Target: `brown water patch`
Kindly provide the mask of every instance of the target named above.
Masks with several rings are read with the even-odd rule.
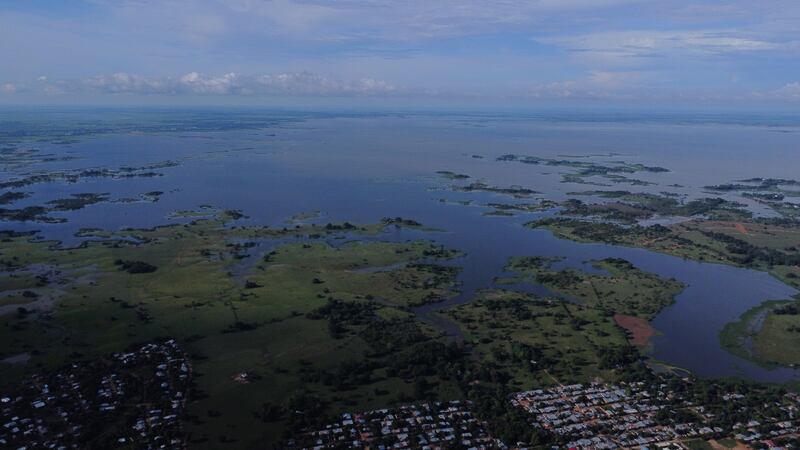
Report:
[[[648,321],[642,318],[638,317],[620,314],[615,314],[614,317],[615,322],[627,332],[629,341],[634,345],[638,347],[646,347],[649,343],[650,338],[655,335],[655,330]]]

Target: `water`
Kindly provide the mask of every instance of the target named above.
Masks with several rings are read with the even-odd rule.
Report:
[[[702,186],[757,176],[791,178],[799,165],[800,121],[785,117],[752,119],[746,117],[674,118],[655,116],[640,121],[630,116],[613,117],[521,116],[438,116],[430,115],[363,117],[324,115],[222,130],[135,133],[128,129],[85,137],[73,144],[19,144],[74,160],[6,166],[0,179],[8,179],[39,171],[147,165],[167,160],[180,162],[178,166],[158,170],[163,177],[123,179],[94,178],[72,183],[57,182],[23,187],[33,195],[14,206],[35,205],[70,193],[108,192],[112,199],[130,198],[154,190],[166,192],[158,202],[100,203],[79,211],[59,213],[70,220],[64,224],[6,223],[2,227],[23,230],[41,229],[45,236],[63,240],[66,246],[80,241],[72,234],[81,227],[96,228],[148,227],[170,222],[169,213],[208,204],[225,209],[241,209],[250,217],[242,222],[283,226],[288,218],[300,212],[321,211],[317,222],[373,223],[384,217],[403,216],[444,231],[436,232],[391,229],[374,239],[400,241],[425,238],[465,252],[465,256],[449,263],[461,266],[459,294],[439,304],[420,307],[416,312],[457,337],[457,329],[432,313],[470,300],[476,290],[495,286],[492,279],[503,274],[508,258],[515,256],[552,256],[565,258],[557,265],[592,270],[586,261],[611,257],[625,258],[642,269],[685,282],[689,287],[652,323],[662,334],[654,338],[654,357],[669,364],[684,367],[703,377],[736,376],[752,380],[782,382],[800,377],[796,369],[765,369],[722,350],[716,337],[724,325],[765,300],[789,298],[795,291],[764,273],[714,264],[695,262],[638,249],[596,244],[581,244],[558,239],[547,231],[526,229],[523,223],[552,212],[503,217],[484,217],[487,208],[454,204],[463,199],[475,204],[515,202],[511,197],[493,194],[452,192],[450,182],[435,175],[436,170],[452,170],[498,186],[520,185],[542,192],[542,198],[564,199],[571,192],[598,188],[594,186],[561,183],[561,176],[572,169],[494,161],[499,154],[516,153],[563,159],[564,155],[583,156],[582,160],[601,163],[620,160],[670,168],[673,172],[632,174],[658,185],[641,187],[616,186],[605,188],[652,192],[671,190],[690,198],[704,195]],[[545,295],[550,293],[540,286],[516,284],[513,288]],[[268,251],[274,244],[266,243],[254,250],[256,255]]]

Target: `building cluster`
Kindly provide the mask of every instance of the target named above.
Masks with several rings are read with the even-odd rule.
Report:
[[[531,426],[540,428],[555,438],[552,447],[574,450],[631,449],[690,450],[692,441],[726,438],[733,438],[753,448],[780,450],[796,448],[796,442],[800,435],[800,395],[793,393],[779,394],[775,397],[729,393],[722,396],[726,412],[751,419],[733,424],[719,420],[708,406],[695,403],[682,387],[658,382],[652,383],[634,382],[614,384],[579,384],[515,393],[510,398],[511,404],[529,414]],[[513,449],[490,435],[483,423],[473,415],[471,402],[454,401],[441,403],[426,403],[371,411],[359,414],[344,414],[338,421],[318,430],[307,432],[290,442],[289,448],[317,449],[350,448],[379,449]]]
[[[394,409],[381,409],[358,414],[343,414],[339,421],[300,437],[290,444],[293,448],[316,449],[342,448],[397,449],[416,449],[431,450],[457,448],[470,449],[505,449],[505,445],[490,436],[485,427],[472,413],[470,402],[453,401],[451,402],[436,402],[402,406]]]
[[[187,356],[174,340],[144,344],[125,352],[91,360],[75,362],[58,370],[32,376],[8,393],[0,393],[0,448],[47,448],[58,449],[105,448],[184,449],[187,445],[183,425],[193,370]],[[510,403],[528,414],[531,426],[545,430],[561,447],[577,450],[631,449],[684,450],[690,448],[684,443],[698,439],[731,437],[754,448],[783,449],[800,437],[800,395],[792,393],[759,396],[733,392],[722,395],[723,408],[694,403],[692,395],[671,390],[676,384],[656,383],[578,384],[515,393],[510,398]],[[399,449],[464,449],[477,450],[510,448],[489,433],[484,423],[475,416],[472,403],[465,401],[423,403],[342,415],[337,421],[319,429],[305,432],[287,443],[287,448],[317,449],[359,448],[380,450]],[[249,378],[246,373],[236,374],[245,383]],[[731,414],[744,419],[738,422],[730,420]]]
[[[580,384],[556,387],[552,389],[521,392],[513,396],[512,403],[528,412],[543,429],[570,439],[567,447],[579,449],[608,449],[645,446],[655,443],[712,435],[716,430],[691,424],[682,423],[665,425],[659,424],[655,416],[665,406],[663,402],[667,396],[653,396],[642,382],[622,385]]]
[[[131,351],[89,361],[75,362],[59,370],[32,376],[6,395],[0,394],[0,448],[52,448],[57,449],[80,448],[185,448],[181,424],[185,410],[192,369],[188,358],[174,340],[141,345]]]
[[[789,401],[778,404],[764,404],[759,408],[763,413],[758,420],[754,419],[744,422],[739,422],[733,425],[733,437],[746,444],[760,443],[772,449],[779,447],[774,443],[785,438],[795,438],[800,437],[800,395],[791,391],[783,397]],[[725,399],[735,407],[747,400],[741,395],[728,395]],[[780,414],[779,418],[773,417]]]
[[[715,425],[714,417],[703,407],[670,391],[665,384],[654,386],[643,383],[625,383],[620,385],[591,384],[587,385],[577,384],[517,393],[512,398],[512,403],[531,415],[536,425],[562,438],[569,449],[663,448],[700,438],[706,439],[726,434],[725,430]],[[759,443],[775,449],[775,443],[769,440],[798,434],[798,397],[794,394],[787,394],[783,403],[759,407],[763,421],[754,420],[734,425],[735,438],[746,443]],[[737,407],[737,400],[744,401],[745,397],[733,394],[725,397],[732,409]],[[776,408],[776,417],[762,416],[769,408]],[[674,411],[684,411],[685,415],[674,415]],[[661,410],[670,413],[658,417]],[[673,417],[664,421],[663,416]],[[787,416],[794,420],[784,420]]]

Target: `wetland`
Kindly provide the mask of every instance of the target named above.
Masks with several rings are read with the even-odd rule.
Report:
[[[126,115],[108,127],[91,112],[79,111],[61,116],[31,115],[0,135],[0,224],[3,230],[0,242],[0,382],[7,387],[29,374],[96,357],[156,339],[175,339],[186,348],[197,374],[187,425],[193,446],[211,448],[222,442],[274,442],[288,431],[315,425],[291,412],[299,409],[320,420],[343,411],[379,408],[420,399],[484,399],[510,391],[599,378],[610,382],[646,376],[651,367],[675,367],[707,379],[730,377],[765,383],[797,383],[796,355],[778,356],[779,347],[798,344],[794,298],[800,285],[800,226],[796,221],[791,166],[798,166],[797,133],[771,133],[775,119],[761,116],[745,127],[735,118],[688,121],[684,118],[610,119],[588,115],[568,122],[546,115],[348,114],[184,111],[177,114]],[[767,149],[756,157],[747,151],[757,142]],[[720,156],[734,152],[740,160],[725,163]],[[781,128],[800,127],[781,118]]]

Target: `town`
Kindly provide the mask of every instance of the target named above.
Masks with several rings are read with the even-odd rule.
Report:
[[[722,398],[731,410],[747,411],[754,419],[734,423],[729,430],[719,424],[716,416],[707,406],[698,403],[684,391],[677,392],[666,383],[649,384],[641,382],[614,385],[598,384],[560,386],[552,389],[521,392],[513,395],[512,403],[530,413],[536,425],[568,440],[564,447],[572,449],[644,448],[651,445],[661,448],[693,440],[733,436],[738,441],[757,447],[779,448],[773,440],[795,436],[800,428],[800,397],[795,393],[786,393],[776,401],[759,404],[752,401],[758,397],[735,393],[723,393]]]
[[[716,449],[711,444],[723,439],[746,448],[778,450],[799,448],[800,420],[800,395],[785,389],[738,382],[711,381],[657,374],[645,381],[561,385],[514,393],[505,398],[511,409],[522,413],[528,423],[548,439],[534,447],[525,442],[503,442],[488,426],[470,400],[430,401],[356,413],[346,413],[320,429],[307,429],[285,442],[282,448],[323,450],[343,448],[388,449],[472,449],[477,450],[542,448],[583,450],[641,449],[676,450]],[[59,370],[32,375],[10,394],[0,394],[0,446],[7,448],[119,448],[184,449],[189,444],[183,428],[193,372],[190,360],[175,340],[153,342],[97,359],[78,360]]]
[[[552,436],[551,447],[575,450],[634,449],[679,449],[714,448],[707,443],[714,439],[734,440],[745,447],[772,450],[797,448],[797,437],[800,430],[800,395],[786,392],[774,399],[758,389],[746,395],[733,391],[719,394],[729,410],[748,415],[751,419],[728,424],[712,408],[697,401],[696,396],[686,395],[695,385],[694,379],[656,378],[657,382],[636,382],[613,384],[575,384],[515,393],[508,401],[529,415],[531,426],[540,428]],[[425,403],[371,411],[358,414],[346,413],[336,422],[291,440],[288,447],[310,449],[353,448],[388,449],[392,448],[451,449],[528,449],[525,443],[504,443],[490,434],[485,424],[477,418],[470,402],[453,401],[442,403]]]
[[[144,344],[125,353],[115,353],[109,357],[72,363],[61,370],[32,376],[12,393],[3,394],[0,398],[0,448],[153,448],[175,449],[186,448],[181,424],[185,411],[188,391],[192,377],[192,367],[187,357],[174,340]]]
[[[419,448],[429,450],[456,448],[468,448],[478,450],[507,448],[504,444],[487,433],[485,425],[476,418],[471,410],[469,402],[453,401],[424,403],[417,405],[408,405],[392,409],[381,409],[358,414],[344,413],[338,422],[327,425],[324,429],[313,431],[288,443],[290,448],[311,448],[315,449],[336,448],[353,448],[402,449]]]

